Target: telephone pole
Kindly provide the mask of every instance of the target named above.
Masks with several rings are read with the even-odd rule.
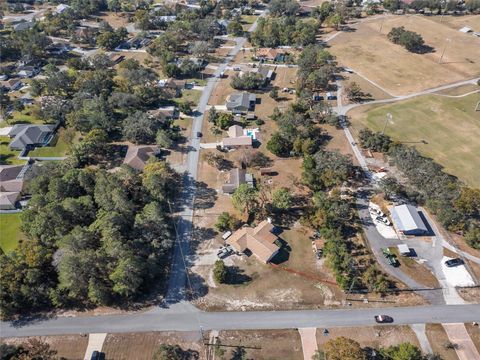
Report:
[[[382,136],[385,133],[388,122],[392,120],[393,116],[391,113],[387,113],[384,125],[382,132]]]
[[[438,62],[440,65],[442,62],[442,60],[444,55],[446,51],[447,45],[450,41],[450,39],[448,38],[446,38],[445,44],[440,58]]]

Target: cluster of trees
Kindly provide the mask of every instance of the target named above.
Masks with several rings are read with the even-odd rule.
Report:
[[[126,29],[122,27],[117,29],[113,29],[108,23],[102,22],[100,29],[100,33],[96,36],[96,45],[108,51],[112,51],[113,50],[127,39],[128,33]]]
[[[214,226],[217,230],[222,232],[229,231],[233,231],[237,229],[240,225],[240,221],[234,216],[227,212],[222,212],[217,219],[217,220]]]
[[[419,53],[423,52],[425,48],[425,44],[423,39],[421,35],[412,31],[407,30],[402,26],[400,27],[395,27],[391,29],[387,36],[388,39],[395,44],[398,44],[406,48],[409,52]]]
[[[47,54],[46,49],[52,42],[41,29],[37,22],[32,28],[22,31],[2,32],[0,35],[0,52],[2,55],[2,61],[15,61],[22,58],[28,61],[33,61],[35,62],[46,58]]]
[[[43,101],[39,114],[45,121],[60,121],[83,133],[96,129],[104,131],[109,137],[115,137],[123,134],[124,139],[137,143],[153,143],[159,130],[166,131],[172,138],[176,135],[172,129],[172,121],[158,118],[147,113],[147,111],[170,99],[174,95],[156,85],[157,75],[151,70],[141,65],[138,61],[131,59],[123,61],[120,65],[118,71],[112,68],[110,60],[104,55],[96,55],[90,61],[79,59],[72,60],[67,63],[74,71],[61,71],[53,65],[48,65],[45,71],[45,79],[32,79],[31,92],[34,96],[47,96],[47,101]]]
[[[225,130],[229,128],[233,123],[234,118],[232,114],[230,113],[222,112],[218,113],[216,109],[214,106],[209,109],[208,116],[208,121],[212,123],[218,128],[222,130]]]
[[[311,45],[304,48],[298,59],[298,66],[297,93],[304,98],[311,98],[314,94],[328,89],[330,81],[334,80],[334,75],[336,71],[336,66],[335,57],[319,45]]]
[[[415,191],[409,194],[417,201],[424,203],[435,214],[442,225],[451,231],[459,231],[464,232],[471,246],[480,248],[479,228],[480,220],[480,190],[466,187],[461,184],[458,179],[444,172],[441,166],[436,163],[431,159],[421,156],[415,148],[406,146],[399,144],[390,147],[388,154],[391,160],[404,174]]]
[[[384,348],[376,349],[370,347],[362,348],[360,344],[356,341],[342,336],[330,340],[326,342],[322,350],[318,350],[312,360],[364,360],[373,358],[380,360],[439,360],[443,359],[439,355],[435,354],[422,355],[421,350],[417,347],[410,343],[401,343],[397,345],[392,345]]]
[[[250,34],[250,40],[254,46],[263,47],[292,46],[304,46],[315,43],[316,39],[316,34],[318,30],[319,26],[317,22],[305,22],[293,16],[291,17],[277,17],[259,18],[258,21],[256,30]]]
[[[371,98],[371,94],[369,93],[364,92],[359,85],[355,82],[350,82],[352,83],[347,84],[345,88],[345,91],[348,99],[353,102],[359,102],[372,99]]]
[[[265,82],[263,77],[261,74],[253,72],[248,72],[241,75],[237,74],[233,76],[230,84],[234,89],[239,90],[253,90],[258,89],[265,85]]]
[[[476,13],[480,8],[480,0],[467,0],[464,2],[459,2],[455,0],[442,1],[440,0],[415,0],[408,4],[405,3],[399,0],[388,0],[383,3],[385,8],[392,12],[396,11],[400,9],[412,9],[418,12],[427,9],[431,11],[435,14],[443,14],[447,12],[454,11],[467,11],[472,13]]]
[[[367,128],[365,128],[359,131],[359,137],[360,145],[364,148],[379,152],[387,152],[392,144],[390,137],[382,133],[378,132],[374,132]]]
[[[159,283],[168,266],[170,250],[174,239],[169,213],[168,201],[173,200],[178,185],[178,175],[166,163],[156,160],[146,165],[142,175],[126,165],[115,173],[89,168],[80,169],[71,167],[68,162],[43,165],[39,174],[31,183],[29,191],[32,195],[29,206],[22,214],[21,228],[26,238],[13,253],[0,255],[0,268],[2,275],[0,282],[0,309],[4,317],[52,307],[113,305],[135,300],[150,290],[153,282]]]
[[[355,170],[350,157],[343,155],[338,152],[320,150],[315,153],[305,157],[302,166],[302,181],[309,186],[312,190],[317,191],[328,189],[335,186],[339,186],[354,176]]]

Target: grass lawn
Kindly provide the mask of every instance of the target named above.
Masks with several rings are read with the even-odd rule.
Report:
[[[175,99],[175,102],[180,103],[187,102],[185,101],[190,101],[194,103],[196,107],[197,106],[199,102],[200,98],[202,92],[198,90],[189,89],[186,89],[182,90],[182,96],[180,97]]]
[[[4,121],[0,123],[0,127],[5,127],[12,126],[16,124],[43,124],[43,121],[40,119],[34,118],[31,114],[29,109],[26,109],[21,112],[17,111],[12,112],[12,117],[7,121],[9,122]]]
[[[64,141],[62,137],[57,134],[50,144],[49,146],[41,147],[37,148],[34,150],[29,152],[27,156],[36,157],[61,157],[66,155],[68,148],[68,144]]]
[[[21,234],[20,229],[20,213],[15,213],[11,214],[0,214],[0,246],[5,253],[9,252],[15,249],[18,243]]]
[[[477,93],[469,96],[460,98],[450,98],[432,95],[420,97],[392,104],[357,109],[351,112],[352,124],[356,133],[365,126],[377,131],[382,131],[386,115],[389,111],[393,116],[393,120],[387,126],[386,133],[393,139],[416,147],[424,155],[432,158],[444,167],[446,172],[453,174],[470,186],[480,187],[480,172],[473,169],[480,169],[480,140],[480,131],[479,112],[475,112],[475,106],[479,99]]]
[[[25,163],[25,161],[24,160],[20,160],[16,157],[19,155],[19,151],[17,151],[11,150],[8,146],[11,140],[9,137],[5,136],[0,136],[0,165],[13,165]]]

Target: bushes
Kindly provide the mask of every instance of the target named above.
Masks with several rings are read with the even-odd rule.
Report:
[[[406,48],[408,51],[418,53],[423,51],[425,47],[423,38],[420,34],[407,30],[403,27],[395,27],[388,33],[387,38],[392,42],[400,45]]]
[[[235,217],[229,213],[227,212],[222,212],[218,218],[217,221],[214,226],[219,231],[226,231],[228,230],[233,231],[237,229],[240,223],[240,221]]]
[[[223,261],[218,259],[215,263],[213,271],[214,278],[217,283],[222,284],[226,283],[227,282],[228,274],[228,270]]]
[[[287,139],[278,132],[275,132],[271,137],[267,143],[266,148],[271,152],[276,155],[280,157],[288,157],[293,147],[293,144]]]

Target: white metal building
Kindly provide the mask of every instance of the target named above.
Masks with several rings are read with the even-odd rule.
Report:
[[[428,229],[418,213],[417,209],[411,205],[403,204],[405,205],[395,206],[391,211],[391,216],[394,223],[398,231],[406,235],[424,235],[428,233]]]

